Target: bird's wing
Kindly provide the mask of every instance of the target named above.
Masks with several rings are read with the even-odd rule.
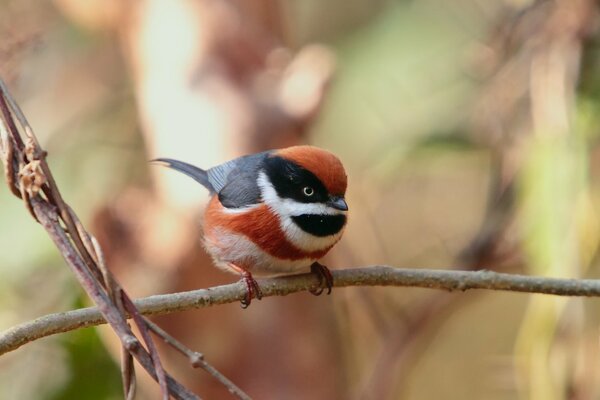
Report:
[[[261,196],[259,187],[257,185],[257,177],[264,160],[270,152],[264,152],[238,158],[212,168],[208,170],[208,178],[215,190],[218,194],[220,202],[227,208],[239,208],[259,203]]]
[[[209,169],[207,172],[209,181],[217,194],[228,182],[228,177],[231,172],[236,169],[239,159],[235,159]]]

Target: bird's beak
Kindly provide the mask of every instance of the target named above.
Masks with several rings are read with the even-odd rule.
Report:
[[[331,196],[328,202],[327,201],[327,205],[335,209],[343,211],[347,211],[348,210],[348,206],[344,198],[340,196]]]

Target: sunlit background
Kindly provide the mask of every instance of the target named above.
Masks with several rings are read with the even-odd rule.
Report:
[[[64,196],[103,246],[109,265],[125,288],[137,296],[201,288],[238,280],[213,268],[200,246],[202,207],[208,197],[204,189],[190,179],[146,163],[156,156],[178,158],[206,168],[241,154],[302,143],[317,144],[338,154],[348,169],[350,221],[344,238],[323,262],[333,268],[387,264],[399,267],[477,269],[561,277],[597,277],[600,224],[597,212],[600,196],[600,61],[598,5],[592,0],[410,0],[235,0],[86,0],[0,0],[0,73],[20,103],[40,139]],[[265,299],[242,311],[237,303],[155,318],[162,327],[204,356],[256,399],[600,399],[599,301],[495,292],[450,293],[408,288],[347,288],[319,297],[303,294]],[[109,329],[83,329],[37,341],[0,358],[0,399],[122,399],[117,341]],[[90,304],[51,242],[5,185],[0,185],[0,329],[50,313]],[[168,348],[161,349],[168,370],[205,399],[231,399],[223,387]],[[157,398],[157,386],[140,370],[140,399]]]

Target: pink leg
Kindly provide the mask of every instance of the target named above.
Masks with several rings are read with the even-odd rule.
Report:
[[[253,297],[259,300],[262,298],[262,293],[258,284],[250,272],[243,268],[233,263],[228,263],[229,267],[240,274],[242,280],[245,284],[247,289],[245,298],[241,302],[242,308],[247,308],[250,304]]]
[[[330,271],[327,267],[323,265],[318,262],[314,262],[311,266],[311,273],[316,274],[319,280],[319,289],[311,289],[310,291],[312,294],[317,296],[321,294],[326,287],[328,296],[331,293],[333,284],[333,277]]]

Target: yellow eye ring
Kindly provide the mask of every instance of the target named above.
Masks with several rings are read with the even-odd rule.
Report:
[[[314,195],[314,189],[312,187],[308,186],[307,186],[303,188],[303,192],[305,196],[310,197]]]

